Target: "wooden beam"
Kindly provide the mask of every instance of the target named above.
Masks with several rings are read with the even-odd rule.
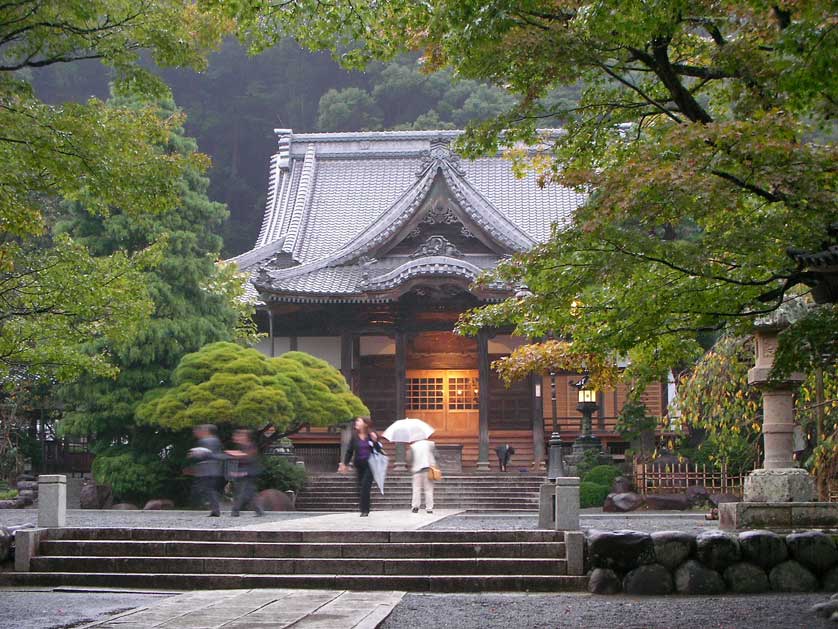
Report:
[[[489,362],[488,345],[489,333],[485,330],[480,330],[477,337],[478,349],[479,399],[479,446],[477,466],[478,471],[489,471],[489,424],[488,420],[490,399],[489,398],[489,371],[490,367]]]

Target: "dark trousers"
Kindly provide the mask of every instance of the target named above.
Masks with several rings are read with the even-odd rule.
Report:
[[[369,513],[370,509],[370,496],[373,479],[372,473],[367,461],[355,461],[356,475],[357,484],[359,496],[359,508],[361,513]]]
[[[257,514],[261,514],[263,511],[261,507],[255,499],[256,493],[256,478],[250,476],[246,476],[235,480],[234,484],[235,492],[232,510],[233,513],[237,513],[243,508],[252,502],[254,510]]]
[[[204,476],[196,478],[196,487],[199,498],[206,500],[209,504],[212,514],[220,514],[218,487],[220,477],[212,476]]]

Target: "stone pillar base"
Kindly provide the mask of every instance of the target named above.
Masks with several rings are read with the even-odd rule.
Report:
[[[565,531],[576,531],[580,530],[580,478],[576,477],[561,477],[556,479],[556,484],[555,497],[556,502],[555,529]]]
[[[810,502],[814,500],[815,492],[814,480],[807,471],[797,468],[782,468],[780,469],[760,469],[752,471],[745,480],[744,487],[744,501],[757,503]]]
[[[555,505],[556,485],[550,481],[540,486],[539,495],[539,516],[538,527],[541,529],[555,529]]]
[[[838,529],[838,503],[802,502],[741,502],[719,504],[720,529],[733,531],[751,529],[765,529],[783,532],[792,530],[813,528],[822,529]]]

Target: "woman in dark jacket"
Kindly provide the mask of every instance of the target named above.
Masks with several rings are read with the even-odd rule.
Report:
[[[365,517],[369,515],[370,507],[370,493],[373,480],[372,472],[369,466],[369,461],[374,451],[381,453],[382,448],[379,442],[377,433],[371,430],[371,419],[358,416],[355,421],[353,438],[348,448],[343,461],[340,463],[338,471],[344,474],[348,469],[347,467],[351,459],[355,468],[359,498],[360,517]]]

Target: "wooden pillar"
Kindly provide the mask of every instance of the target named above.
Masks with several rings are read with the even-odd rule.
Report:
[[[289,339],[289,351],[298,351],[298,338],[295,334],[295,336],[290,336]]]
[[[275,346],[274,325],[273,312],[269,308],[268,313],[269,334],[270,344],[270,357],[276,357]]]
[[[361,367],[360,358],[361,353],[360,344],[360,335],[353,335],[352,344],[352,352],[351,377],[349,382],[352,392],[358,395],[360,391],[360,365]]]
[[[532,402],[532,422],[533,444],[533,466],[536,471],[541,471],[545,470],[545,463],[546,457],[544,435],[543,398],[543,377],[539,374],[532,374],[530,378]]]
[[[341,331],[340,338],[341,360],[341,365],[340,370],[346,381],[351,387],[353,357],[353,337],[354,335],[347,331]]]
[[[406,370],[407,348],[407,334],[399,329],[395,334],[395,380],[396,402],[396,416],[393,420],[405,417],[406,401]],[[396,444],[396,459],[394,465],[394,471],[402,471],[406,470],[405,444]]]
[[[478,351],[479,393],[479,446],[477,466],[477,471],[489,471],[489,424],[488,420],[490,403],[489,396],[489,362],[488,345],[489,335],[487,330],[480,330],[477,337]]]

